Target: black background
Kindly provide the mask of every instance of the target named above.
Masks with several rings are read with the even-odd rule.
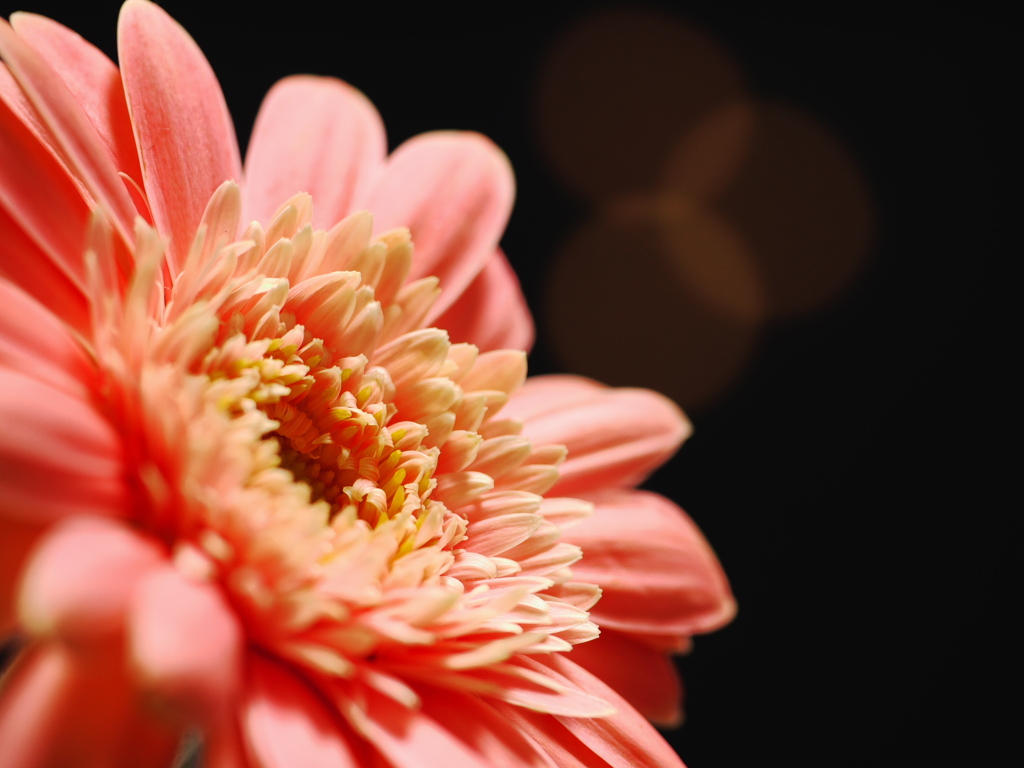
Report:
[[[650,4],[702,26],[728,48],[746,71],[752,94],[798,106],[831,127],[858,161],[874,197],[878,228],[872,255],[858,282],[824,311],[766,327],[743,377],[715,404],[692,414],[696,435],[648,484],[683,505],[701,525],[729,573],[740,608],[734,624],[697,641],[694,654],[682,660],[688,723],[668,736],[691,768],[769,764],[796,766],[996,765],[1018,695],[1010,680],[1011,618],[1020,602],[1009,600],[1012,508],[1000,491],[1017,440],[1008,405],[1012,287],[1009,230],[1009,167],[1006,117],[1020,90],[1009,78],[1011,30],[997,19],[870,16],[800,17],[762,11],[753,16],[716,3]],[[336,75],[364,90],[382,113],[392,147],[418,132],[441,128],[473,129],[489,135],[509,154],[517,173],[517,204],[503,244],[538,315],[538,343],[531,359],[533,373],[563,370],[546,335],[542,300],[550,255],[588,213],[552,176],[539,149],[533,119],[538,69],[560,34],[602,5],[585,3],[494,5],[461,13],[436,4],[408,14],[392,4],[313,4],[296,0],[265,14],[248,3],[231,12],[217,3],[164,3],[198,41],[222,81],[243,145],[263,94],[280,77],[297,72]],[[39,3],[26,9],[54,16],[113,54],[117,3]]]

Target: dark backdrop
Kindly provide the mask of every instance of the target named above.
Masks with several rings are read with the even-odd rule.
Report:
[[[754,765],[814,766],[987,764],[1010,722],[995,694],[1008,688],[1010,532],[1010,503],[997,492],[1015,438],[1007,413],[1009,300],[1008,156],[1002,133],[1009,100],[1010,30],[1002,23],[970,17],[920,19],[842,15],[816,18],[742,13],[714,2],[642,5],[665,25],[699,29],[742,75],[742,93],[759,105],[782,105],[823,129],[854,170],[864,216],[856,226],[842,220],[843,192],[825,190],[825,210],[864,242],[842,284],[808,309],[764,315],[719,339],[710,314],[692,320],[701,336],[675,371],[630,362],[638,352],[609,334],[605,360],[583,359],[586,374],[606,369],[615,383],[649,385],[674,376],[696,427],[695,437],[648,484],[683,505],[703,528],[729,573],[741,610],[732,626],[696,641],[695,652],[680,663],[685,680],[687,724],[668,736],[691,768]],[[558,291],[594,292],[606,322],[667,343],[694,331],[684,321],[659,309],[676,294],[658,294],[648,307],[606,302],[597,268],[570,270],[560,258],[606,205],[573,191],[553,162],[543,134],[562,104],[570,118],[587,110],[544,92],[564,42],[614,4],[499,5],[497,21],[483,3],[467,14],[432,4],[410,15],[389,4],[332,3],[327,8],[295,0],[266,15],[248,3],[229,13],[216,3],[165,2],[165,7],[198,39],[224,86],[243,146],[263,94],[278,77],[302,71],[343,77],[364,91],[382,112],[392,146],[417,133],[438,128],[474,129],[490,136],[509,153],[518,178],[518,199],[504,243],[537,316],[539,339],[530,362],[534,372],[580,371],[573,335],[587,331],[567,326]],[[114,47],[117,3],[40,3],[28,9],[54,16],[110,52]],[[705,370],[696,350],[733,355],[711,389],[686,390],[687,370]],[[621,89],[609,86],[608,117],[624,121]],[[659,43],[642,42],[607,55],[639,55]],[[628,274],[640,258],[624,246],[620,268]],[[601,119],[575,125],[583,143]],[[635,231],[638,252],[658,250]],[[776,194],[749,181],[754,199]],[[708,80],[697,65],[690,85]]]

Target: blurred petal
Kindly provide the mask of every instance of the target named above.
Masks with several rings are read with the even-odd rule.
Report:
[[[248,684],[243,703],[243,735],[248,744],[253,765],[262,768],[292,768],[297,765],[312,766],[319,768],[358,768],[333,708],[302,680],[285,668],[254,653],[249,655]]]
[[[116,168],[138,181],[142,179],[133,130],[125,99],[120,73],[116,66],[104,53],[73,31],[53,20],[36,14],[20,12],[11,15],[10,22],[15,31],[28,42],[61,79],[98,133],[107,149]]]
[[[9,281],[23,290],[73,329],[85,336],[91,333],[90,307],[84,293],[54,265],[40,247],[27,236],[21,226],[10,217],[0,201],[0,237],[4,244],[4,258],[0,260],[0,280]],[[0,137],[0,145],[4,139]]]
[[[570,659],[600,679],[624,698],[646,718],[661,726],[674,727],[681,723],[681,688],[676,670],[667,653],[656,650],[613,630],[602,627],[600,638],[574,646]]]
[[[61,694],[67,686],[71,675],[70,653],[58,645],[48,645],[23,652],[15,667],[4,675],[0,698],[0,743],[4,744],[5,760],[9,766],[20,768],[41,765],[48,746],[58,742],[58,730],[61,725]]]
[[[47,527],[23,521],[5,518],[0,520],[0,637],[8,637],[16,631],[16,587],[21,578],[22,570],[32,549],[45,532]]]
[[[365,197],[365,188],[383,168],[387,149],[383,123],[375,108],[362,93],[339,79],[296,75],[278,82],[266,95],[256,120],[245,161],[247,219],[268,224],[280,205],[298,192],[307,192],[313,196],[313,227],[327,229],[353,211],[353,200]]]
[[[120,437],[111,425],[88,403],[21,373],[0,368],[0,389],[5,395],[0,401],[0,422],[5,426],[0,432],[0,516],[11,516],[41,522],[72,514],[117,515],[124,514],[128,496],[124,481]]]
[[[209,729],[205,742],[202,764],[205,768],[248,768],[251,764],[247,757],[244,745],[238,725],[232,712],[230,717],[222,717],[218,723]]]
[[[191,245],[205,208],[214,191],[226,180],[242,181],[241,164],[232,121],[217,80],[202,52],[188,33],[162,9],[147,0],[127,0],[120,12],[118,31],[118,48],[123,82],[140,152],[144,185],[156,226],[169,241],[168,258],[172,275],[176,275]]]
[[[140,578],[147,572],[159,567],[164,560],[160,547],[119,523],[101,518],[77,517],[63,521],[52,528],[32,554],[23,577],[19,593],[19,612],[22,623],[34,636],[55,637],[74,644],[116,637],[124,628],[126,613]]]
[[[514,196],[514,179],[507,158],[489,139],[475,133],[436,132],[417,136],[401,145],[390,157],[383,175],[370,193],[365,207],[375,216],[375,232],[381,233],[397,227],[407,227],[411,232],[414,249],[414,260],[409,280],[431,275],[439,277],[442,294],[427,320],[432,322],[460,296],[493,255],[509,217]]]
[[[135,693],[125,675],[121,658],[115,655],[81,658],[60,643],[44,643],[27,649],[4,678],[0,698],[0,742],[3,746],[3,765],[7,768],[37,768],[41,766],[79,766],[86,755],[92,765],[116,768],[170,764],[176,750],[178,733],[147,718],[136,704]]]
[[[672,502],[659,495],[642,491],[608,491],[602,494],[584,496],[595,504],[594,514],[566,532],[565,539],[584,548],[585,558],[573,566],[573,578],[598,584],[603,590],[602,600],[591,610],[592,617],[600,626],[629,631],[686,635],[711,631],[727,623],[735,615],[735,604],[725,575],[714,553],[693,521]]]
[[[13,369],[75,397],[86,399],[89,384],[97,378],[95,367],[79,344],[64,325],[48,310],[12,284],[0,278],[0,367]]]
[[[499,250],[488,261],[484,268],[455,302],[434,321],[437,326],[446,329],[452,342],[467,342],[475,344],[481,351],[500,349],[516,349],[529,351],[534,341],[534,328],[532,317],[515,274],[503,253]]]
[[[136,588],[129,621],[129,649],[133,668],[143,688],[149,690],[161,700],[186,713],[208,715],[221,712],[234,697],[241,675],[242,631],[234,614],[215,585],[190,580],[173,567],[168,566],[145,576]]]
[[[606,387],[590,380],[572,376],[546,376],[530,378],[502,410],[502,417],[521,419],[524,423],[523,434],[536,445],[559,444],[568,447],[568,457],[560,469],[560,479],[548,495],[574,496],[596,488],[633,486],[641,482],[674,453],[691,431],[689,422],[676,405],[666,397],[649,390]]]

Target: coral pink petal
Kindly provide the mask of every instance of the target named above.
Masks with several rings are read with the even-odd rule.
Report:
[[[21,373],[0,367],[0,389],[4,394],[0,406],[0,517],[11,516],[37,522],[42,522],[73,514],[120,515],[125,513],[128,501],[119,436],[110,424],[88,403]]]
[[[573,567],[574,579],[598,584],[603,590],[602,600],[592,610],[592,616],[599,626],[643,633],[687,635],[711,631],[728,622],[735,613],[735,604],[725,575],[714,553],[692,520],[672,502],[656,494],[640,491],[609,491],[585,497],[596,504],[594,514],[565,532],[565,540],[582,547],[587,556]]]
[[[488,261],[486,265],[457,300],[440,316],[434,321],[437,326],[446,329],[452,342],[471,342],[482,351],[501,349],[516,349],[529,351],[534,341],[534,327],[531,315],[515,274],[503,253],[499,250]]]
[[[97,378],[95,367],[79,344],[64,325],[52,313],[15,286],[0,278],[0,367],[16,370],[77,398],[86,399],[88,395],[88,384]]]
[[[556,768],[556,764],[531,740],[505,718],[499,715],[494,708],[475,695],[445,689],[425,687],[418,689],[424,708],[436,722],[482,757],[488,765],[521,768]]]
[[[115,64],[101,51],[72,30],[44,16],[20,12],[11,15],[10,22],[17,33],[28,42],[61,79],[98,133],[117,168],[140,183],[142,178],[133,130],[126,103],[120,73]]]
[[[50,745],[58,743],[61,711],[61,694],[66,687],[71,674],[70,653],[56,644],[30,650],[18,660],[17,665],[5,675],[0,704],[0,741],[3,745],[5,763],[13,768],[18,768],[41,765]]]
[[[232,121],[217,80],[204,55],[189,34],[163,10],[147,0],[128,0],[121,9],[118,28],[118,48],[122,77],[140,152],[144,185],[157,229],[169,239],[168,258],[172,275],[176,275],[190,247],[207,204],[216,189],[226,180],[242,181],[241,164]]]
[[[608,768],[609,764],[584,745],[556,719],[544,714],[496,702],[494,707],[498,714],[526,736],[560,768]]]
[[[251,765],[246,754],[245,747],[235,717],[225,717],[208,730],[204,747],[204,752],[202,764],[205,768],[247,768]]]
[[[19,224],[12,219],[0,202],[0,239],[4,244],[4,255],[0,262],[0,279],[18,286],[68,325],[87,338],[91,333],[91,318],[90,307],[85,295],[47,256],[37,243],[32,241]],[[0,146],[5,140],[0,135]]]
[[[547,674],[538,675],[526,656],[517,656],[500,668],[491,667],[474,670],[473,678],[490,683],[494,690],[488,693],[493,698],[544,713],[576,717],[600,717],[608,715],[612,710],[608,702],[592,695],[588,691],[572,686],[551,688],[552,677]]]
[[[84,236],[89,222],[89,209],[78,188],[51,152],[40,141],[38,136],[4,103],[0,103],[0,234],[3,238],[5,253],[0,262],[0,274],[19,285],[46,306],[81,330],[89,327],[79,318],[87,318],[89,313],[85,287],[87,282],[83,254]]]
[[[0,60],[0,99],[18,119],[22,121],[40,144],[44,145],[47,149],[59,162],[63,162],[55,138],[19,84],[17,80],[4,63]]]
[[[337,719],[332,707],[301,679],[289,670],[257,654],[249,654],[247,688],[244,694],[242,731],[253,765],[262,768],[291,768],[298,765],[322,768],[354,768],[358,766],[347,743],[341,723]]]
[[[17,630],[16,609],[16,587],[21,578],[22,570],[32,549],[47,530],[46,526],[8,519],[4,519],[0,524],[0,637],[8,637]]]
[[[252,764],[248,758],[237,720],[237,712],[231,712],[228,716],[222,717],[212,726],[208,728],[205,738],[204,751],[202,762],[203,768],[249,768]]]
[[[367,186],[383,168],[387,149],[383,123],[375,108],[363,94],[348,84],[332,78],[295,75],[278,82],[265,97],[256,120],[245,161],[247,221],[254,219],[268,224],[280,205],[298,192],[308,192],[313,198],[313,227],[327,229],[352,212],[353,200],[365,197]]]
[[[35,109],[54,137],[61,159],[109,216],[125,241],[131,243],[136,210],[108,150],[92,122],[61,79],[36,51],[12,29],[6,21],[0,21],[0,53]],[[74,230],[79,234],[84,230]]]
[[[386,759],[395,768],[492,768],[492,764],[419,709],[410,709],[371,689],[357,691],[357,696],[346,700],[343,693],[342,710],[355,730],[363,735]],[[520,768],[514,762],[508,768]]]
[[[169,765],[174,755],[178,734],[146,718],[137,707],[135,693],[124,673],[119,656],[79,658],[65,644],[45,643],[26,650],[4,678],[3,694],[0,698],[0,742],[3,746],[3,765],[7,768],[38,768],[42,766],[80,766],[84,755],[89,757],[89,765],[109,768],[132,768],[145,765]]]
[[[607,684],[649,720],[661,726],[674,727],[679,725],[682,717],[681,704],[681,688],[675,668],[667,654],[640,643],[621,633],[602,627],[600,638],[574,646],[571,659]]]
[[[171,566],[148,573],[137,585],[129,616],[128,639],[132,667],[142,687],[166,704],[185,714],[209,716],[223,712],[234,697],[241,677],[243,632],[233,612],[215,585],[193,581]]]
[[[571,376],[532,377],[511,399],[502,412],[502,417],[522,419],[525,423],[523,433],[534,445],[561,444],[568,448],[568,458],[560,469],[560,479],[548,495],[574,496],[592,489],[611,486],[626,487],[636,485],[671,456],[691,431],[689,422],[675,404],[667,398],[650,390],[606,387],[584,378]]]
[[[118,522],[96,517],[75,517],[63,521],[51,529],[32,554],[22,579],[19,594],[19,613],[22,623],[34,636],[55,637],[68,642],[82,644],[115,637],[124,629],[127,610],[140,578],[163,563],[161,548]]]
[[[437,317],[461,295],[493,255],[510,214],[514,196],[514,181],[508,158],[488,139],[475,133],[437,132],[417,136],[401,145],[392,155],[382,176],[367,199],[366,207],[375,216],[375,232],[382,232],[398,227],[409,227],[414,245],[414,259],[409,279],[433,275],[439,277],[442,293],[427,321]]]
[[[551,654],[541,659],[528,659],[530,665],[549,674],[556,682],[585,690],[611,703],[616,714],[602,718],[573,718],[557,716],[558,721],[583,745],[615,768],[682,768],[682,762],[664,739],[642,715],[599,679],[561,654]]]
[[[682,635],[668,631],[659,632],[641,632],[630,630],[626,634],[634,641],[662,653],[671,654],[682,654],[689,653],[693,648],[693,638],[688,635]]]

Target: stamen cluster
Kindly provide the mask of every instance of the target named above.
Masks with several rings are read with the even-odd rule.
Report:
[[[135,245],[139,264],[121,308],[100,319],[113,410],[145,415],[131,430],[139,458],[140,522],[162,533],[181,567],[198,577],[219,582],[255,641],[319,674],[344,677],[359,674],[442,677],[480,688],[471,671],[498,665],[515,654],[563,651],[598,634],[586,613],[600,593],[593,585],[573,583],[569,566],[581,556],[578,547],[560,542],[560,527],[590,513],[586,502],[541,497],[556,482],[564,447],[530,445],[518,422],[494,416],[525,376],[525,355],[512,350],[481,354],[470,344],[451,344],[444,330],[423,327],[439,290],[436,277],[406,282],[413,252],[408,232],[400,229],[373,239],[370,214],[354,214],[327,232],[312,230],[310,197],[301,194],[284,204],[265,232],[254,222],[240,241],[218,240],[218,233],[237,231],[238,187],[226,182],[211,201],[187,261],[169,290],[147,288],[162,262],[161,240],[141,224]],[[141,379],[124,361],[146,359]],[[151,315],[147,325],[130,322],[139,313]]]

